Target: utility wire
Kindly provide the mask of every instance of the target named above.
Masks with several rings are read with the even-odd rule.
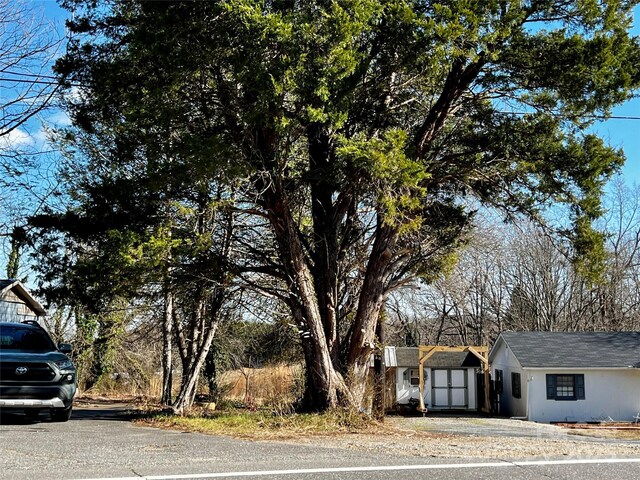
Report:
[[[42,80],[36,80],[9,78],[0,78],[0,82],[1,81],[12,83],[27,83],[34,84],[53,85],[57,85],[60,83],[58,82]]]
[[[640,120],[640,116],[625,116],[613,115],[609,116],[601,115],[582,115],[581,118],[587,118],[601,120],[612,120],[610,119],[619,120]],[[514,112],[500,111],[496,113],[521,116],[534,114],[536,112]],[[561,115],[554,113],[549,114],[555,117],[560,117]]]
[[[18,79],[14,78],[4,78],[0,77],[0,82],[15,83],[24,83],[40,85],[55,86],[59,86],[60,82],[55,81],[39,80]],[[77,83],[69,83],[68,86],[81,87],[84,85]]]
[[[40,80],[35,79],[31,80],[24,79],[4,78],[0,77],[0,82],[29,83],[34,84],[54,86],[58,86],[59,82],[56,81]],[[636,121],[640,120],[640,116],[627,116],[613,115],[609,116],[599,115],[585,115],[581,118],[589,118],[599,120],[629,120]],[[44,75],[27,74],[5,71],[4,73],[11,75],[20,75],[28,77],[56,79],[56,77]],[[500,111],[496,113],[522,116],[531,114],[535,112],[512,112]],[[77,84],[73,83],[67,85],[79,87],[84,86],[81,84]],[[554,116],[561,116],[557,114],[551,114]]]
[[[50,75],[36,74],[30,73],[18,72],[6,70],[2,70],[0,73],[4,74],[20,76],[29,77],[41,78],[45,78],[55,80],[57,80],[57,77]]]

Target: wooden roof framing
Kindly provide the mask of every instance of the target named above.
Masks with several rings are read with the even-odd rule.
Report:
[[[484,384],[485,390],[485,405],[483,409],[488,411],[489,401],[490,369],[488,357],[489,350],[487,346],[425,346],[421,345],[419,348],[419,403],[419,408],[424,414],[427,410],[424,404],[424,362],[437,352],[464,352],[471,353],[479,359],[482,365],[485,380]]]

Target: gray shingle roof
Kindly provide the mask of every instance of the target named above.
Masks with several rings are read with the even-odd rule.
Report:
[[[439,368],[448,368],[471,367],[480,366],[480,362],[475,355],[468,352],[436,352],[424,362],[424,367]],[[419,360],[419,349],[416,347],[395,347],[397,367],[417,367]]]
[[[419,353],[419,349],[416,347],[396,347],[395,351],[396,351],[397,366],[402,367],[417,367],[419,359],[418,357]]]
[[[546,367],[555,368],[587,368],[591,367],[614,368],[640,367],[640,332],[503,332],[501,336],[524,368]]]
[[[468,352],[437,352],[427,359],[424,363],[425,366],[435,368],[440,368],[475,367],[480,366],[480,360],[474,355]]]

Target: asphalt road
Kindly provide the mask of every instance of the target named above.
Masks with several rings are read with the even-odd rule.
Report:
[[[563,458],[560,463],[553,463],[554,459],[511,461],[503,459],[488,459],[480,461],[436,458],[431,459],[374,455],[339,449],[318,448],[278,443],[241,441],[228,438],[140,427],[123,420],[118,410],[105,407],[98,409],[77,409],[69,423],[52,423],[44,418],[39,422],[31,422],[21,415],[4,414],[0,419],[0,479],[22,480],[91,479],[147,479],[166,480],[207,478],[285,480],[296,479],[348,480],[363,479],[396,480],[428,478],[453,479],[540,479],[545,478],[640,479],[640,459],[601,459],[585,464],[583,459]]]

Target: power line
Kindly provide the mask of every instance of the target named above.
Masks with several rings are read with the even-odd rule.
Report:
[[[28,83],[41,85],[56,86],[60,84],[58,81],[37,80],[37,78],[48,78],[53,79],[57,78],[52,76],[10,72],[9,70],[2,73],[6,73],[12,75],[19,75],[36,78],[32,80],[7,78],[0,78],[0,82]],[[627,116],[613,115],[609,116],[601,115],[583,115],[582,118],[587,118],[599,120],[630,120],[635,121],[640,120],[640,116]],[[535,112],[512,112],[500,111],[496,113],[522,116],[531,114]],[[84,85],[80,84],[68,84],[71,86],[75,86],[80,87]],[[561,115],[555,113],[551,116],[560,117]]]
[[[31,84],[54,85],[58,85],[59,83],[60,82],[48,81],[44,80],[28,79],[5,78],[0,78],[0,81],[2,81],[10,83],[27,83]]]
[[[582,115],[581,118],[585,118],[601,120],[612,120],[610,119],[619,120],[640,120],[640,116],[627,116],[613,115],[609,116],[603,115]],[[513,115],[521,116],[534,114],[536,112],[514,112],[500,111],[496,113],[499,113]],[[548,115],[556,117],[561,117],[562,115],[556,113],[552,113]]]
[[[592,118],[602,119],[606,120],[610,119],[623,120],[640,120],[640,117],[628,116],[592,116]]]
[[[23,83],[39,85],[52,86],[59,86],[61,82],[44,80],[28,79],[4,78],[0,77],[0,82],[13,83]],[[76,87],[83,87],[83,84],[75,83],[68,83],[64,85]]]
[[[27,77],[40,78],[45,78],[55,80],[57,80],[57,77],[50,75],[35,74],[29,73],[11,71],[7,70],[4,70],[0,72],[1,73],[11,75]]]

